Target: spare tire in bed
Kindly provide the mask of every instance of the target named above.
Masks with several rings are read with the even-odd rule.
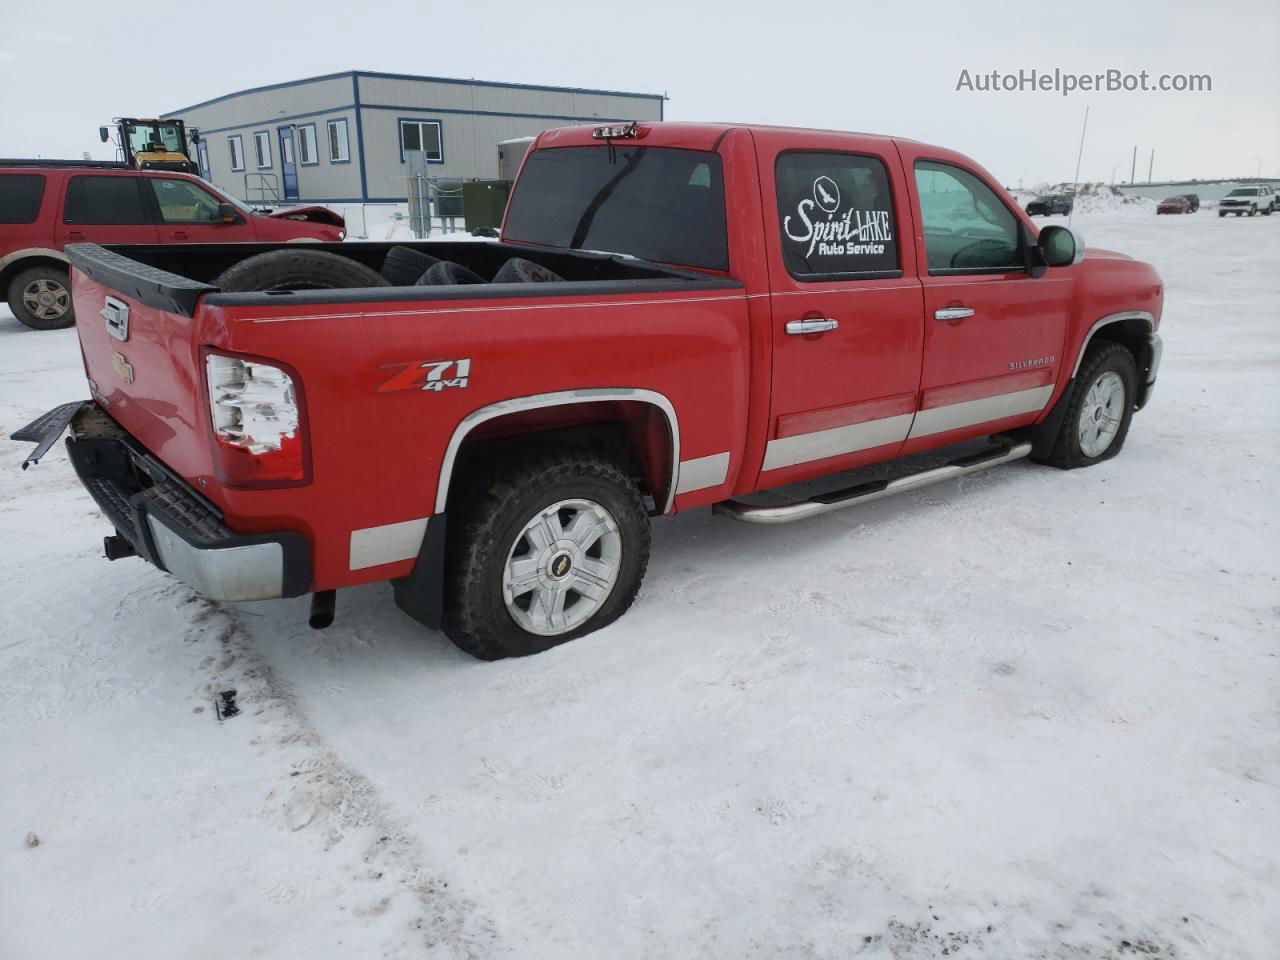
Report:
[[[417,281],[417,286],[472,284],[482,284],[486,282],[483,277],[471,270],[455,262],[441,260],[429,267]]]
[[[212,283],[224,292],[263,292],[297,290],[383,287],[390,285],[378,272],[348,257],[323,251],[285,249],[272,251],[249,257],[225,270]]]
[[[406,246],[394,246],[387,252],[380,274],[392,284],[399,286],[413,286],[425,271],[438,262],[438,258]]]
[[[537,283],[564,282],[564,278],[548,268],[523,258],[509,258],[496,273],[492,282],[497,283]]]

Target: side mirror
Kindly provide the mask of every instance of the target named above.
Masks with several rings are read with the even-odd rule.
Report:
[[[100,142],[107,143],[109,140],[109,128],[105,126],[99,127]]]
[[[235,205],[227,202],[218,203],[218,218],[221,223],[226,224],[233,224],[242,222],[239,212]]]
[[[1080,233],[1068,227],[1057,225],[1048,225],[1040,231],[1037,243],[1040,260],[1047,267],[1057,267],[1078,264],[1085,258],[1085,241]]]
[[[198,144],[201,139],[200,131],[197,129],[192,129],[190,132],[190,142]]]

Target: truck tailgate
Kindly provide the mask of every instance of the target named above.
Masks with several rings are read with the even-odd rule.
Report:
[[[78,334],[91,391],[110,416],[183,478],[192,481],[211,472],[211,462],[201,374],[200,342],[193,308],[199,294],[211,288],[158,270],[154,279],[140,274],[140,265],[90,243],[67,246],[72,265],[72,290]]]

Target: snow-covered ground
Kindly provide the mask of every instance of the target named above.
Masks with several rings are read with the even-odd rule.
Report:
[[[1123,455],[1094,469],[1064,473],[1026,463],[794,525],[745,526],[699,511],[656,523],[651,570],[636,606],[613,627],[533,659],[483,664],[399,614],[385,585],[342,592],[331,630],[309,631],[304,600],[217,608],[137,560],[101,560],[103,523],[60,451],[27,473],[18,469],[27,445],[0,444],[0,955],[7,960],[379,957],[384,958],[1184,958],[1272,960],[1280,945],[1280,220],[1125,213],[1075,217],[1090,242],[1155,261],[1167,282],[1164,368],[1151,406],[1137,416]],[[33,333],[0,317],[0,410],[9,429],[86,391],[73,332]],[[245,712],[219,725],[210,697],[235,687]]]

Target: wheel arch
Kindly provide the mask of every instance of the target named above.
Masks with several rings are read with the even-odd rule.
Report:
[[[0,259],[0,301],[7,300],[9,286],[16,274],[31,267],[42,266],[49,266],[69,269],[69,258],[60,251],[50,248],[27,248],[11,252]]]
[[[1150,338],[1156,327],[1154,315],[1145,311],[1123,311],[1102,317],[1092,325],[1082,341],[1074,363],[1071,376],[1076,376],[1090,344],[1096,339],[1108,340],[1121,343],[1132,353],[1141,375],[1150,365],[1150,357],[1146,355],[1150,349]]]
[[[672,509],[679,479],[680,435],[676,410],[670,399],[660,392],[641,388],[588,388],[531,395],[499,401],[480,408],[466,415],[453,431],[441,462],[435,499],[435,514],[443,514],[447,509],[452,483],[470,448],[482,440],[525,432],[532,417],[550,413],[568,416],[577,428],[599,425],[622,425],[636,421],[635,417],[618,417],[615,412],[619,404],[631,405],[652,415],[639,422],[638,435],[632,434],[624,440],[649,479],[658,513],[668,513]],[[665,426],[665,437],[652,425]],[[504,423],[512,428],[509,434],[501,430]],[[553,433],[559,428],[551,426],[543,429]]]

